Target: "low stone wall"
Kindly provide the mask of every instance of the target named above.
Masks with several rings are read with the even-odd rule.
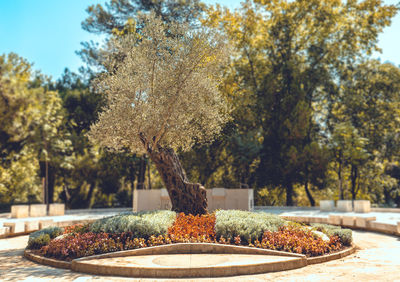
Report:
[[[32,204],[28,205],[12,205],[11,208],[11,218],[19,218],[38,217],[42,217],[47,216],[47,205],[45,204]],[[49,208],[48,215],[51,216],[60,216],[65,214],[65,204],[61,203],[51,203],[53,204],[49,204]]]
[[[217,209],[235,209],[252,211],[254,207],[254,200],[253,189],[236,189],[216,188],[211,189],[207,189],[208,210],[211,212]],[[133,197],[133,212],[156,210],[163,209],[171,209],[171,204],[167,189],[158,189],[156,190],[135,190]]]
[[[400,221],[396,224],[392,224],[379,222],[376,221],[376,217],[366,216],[356,216],[334,215],[330,215],[327,217],[297,216],[280,216],[284,219],[294,221],[306,223],[320,223],[343,226],[344,227],[353,229],[357,229],[382,233],[400,236]]]

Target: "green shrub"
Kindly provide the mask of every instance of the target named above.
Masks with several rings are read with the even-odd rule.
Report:
[[[138,212],[140,213],[127,213],[105,218],[95,221],[90,227],[90,231],[97,233],[103,232],[108,233],[115,233],[132,232],[134,237],[139,238],[144,238],[146,239],[153,235],[155,236],[167,234],[168,229],[173,223],[176,217],[176,212],[166,211]]]
[[[49,234],[41,234],[41,235],[33,239],[29,238],[28,243],[28,244],[27,248],[30,249],[40,249],[40,248],[49,244],[51,239],[50,238]]]
[[[337,229],[333,231],[331,236],[338,236],[340,239],[343,245],[350,246],[352,242],[352,230],[348,229]]]
[[[41,247],[49,244],[50,240],[62,234],[63,232],[62,228],[56,227],[48,227],[41,230],[34,232],[29,235],[28,245],[27,248],[30,249],[40,249]]]
[[[349,246],[352,242],[352,230],[348,229],[343,229],[339,226],[330,225],[326,224],[314,223],[310,225],[315,228],[315,229],[324,233],[328,235],[329,237],[334,236],[338,236],[343,245]]]
[[[256,239],[261,240],[262,236],[265,231],[277,231],[279,227],[284,225],[284,221],[279,216],[265,213],[258,213],[236,210],[220,210],[216,212],[216,219],[215,230],[217,238],[223,236],[223,237],[231,240],[236,237],[239,236],[242,241],[249,242]]]

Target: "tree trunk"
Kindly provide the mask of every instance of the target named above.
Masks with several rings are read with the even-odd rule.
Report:
[[[206,189],[201,184],[195,183],[189,183],[178,157],[173,149],[158,147],[158,150],[148,150],[148,153],[151,159],[155,164],[160,175],[168,191],[172,205],[172,210],[176,212],[183,212],[186,214],[192,214],[194,215],[207,213],[207,206]]]
[[[292,206],[294,205],[293,200],[293,185],[294,184],[290,183],[286,185],[286,206]]]
[[[306,181],[304,187],[305,187],[305,191],[310,202],[310,205],[314,207],[315,205],[315,201],[311,193],[311,192],[308,187],[308,181]]]
[[[137,185],[137,189],[144,189],[145,176],[146,168],[146,163],[145,158],[146,157],[142,156],[140,162],[140,167],[138,179]]]
[[[45,204],[49,204],[54,202],[54,196],[55,176],[55,169],[51,164],[51,163],[44,161],[39,161],[40,175],[40,177],[44,178],[44,202]]]
[[[356,200],[356,196],[357,192],[356,187],[356,183],[358,176],[358,167],[356,165],[352,165],[351,168],[351,187],[352,199],[353,201]]]
[[[94,183],[90,183],[90,186],[89,191],[86,198],[86,206],[87,208],[91,208],[92,204],[92,199],[95,186],[95,184]]]
[[[343,200],[344,200],[344,193],[342,177],[342,163],[340,159],[339,163],[338,172],[338,181],[339,185],[340,199]]]
[[[54,191],[55,185],[56,171],[55,167],[53,167],[50,163],[49,166],[48,183],[48,201],[50,204],[54,202]]]

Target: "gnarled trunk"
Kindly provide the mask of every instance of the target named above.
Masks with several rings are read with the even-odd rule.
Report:
[[[201,184],[189,182],[179,160],[179,159],[173,149],[159,147],[155,150],[148,150],[148,153],[151,159],[155,164],[160,175],[168,191],[172,205],[172,210],[176,212],[183,212],[187,214],[192,214],[194,215],[207,213],[207,206],[206,189]]]

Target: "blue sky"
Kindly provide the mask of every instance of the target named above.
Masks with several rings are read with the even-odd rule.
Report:
[[[34,64],[34,69],[40,70],[45,74],[51,76],[55,79],[59,78],[66,66],[73,71],[77,71],[82,62],[74,52],[81,49],[80,42],[99,39],[98,37],[85,31],[81,27],[81,22],[88,16],[85,10],[89,5],[99,3],[103,4],[106,0],[0,0],[0,54],[15,52]],[[400,13],[394,19],[390,27],[386,28],[379,38],[379,46],[382,50],[383,54],[374,54],[383,61],[389,61],[400,66],[400,53],[397,48],[400,44]],[[218,3],[233,8],[238,7],[241,0],[205,0],[207,4]],[[385,4],[395,4],[400,0],[385,0]]]

